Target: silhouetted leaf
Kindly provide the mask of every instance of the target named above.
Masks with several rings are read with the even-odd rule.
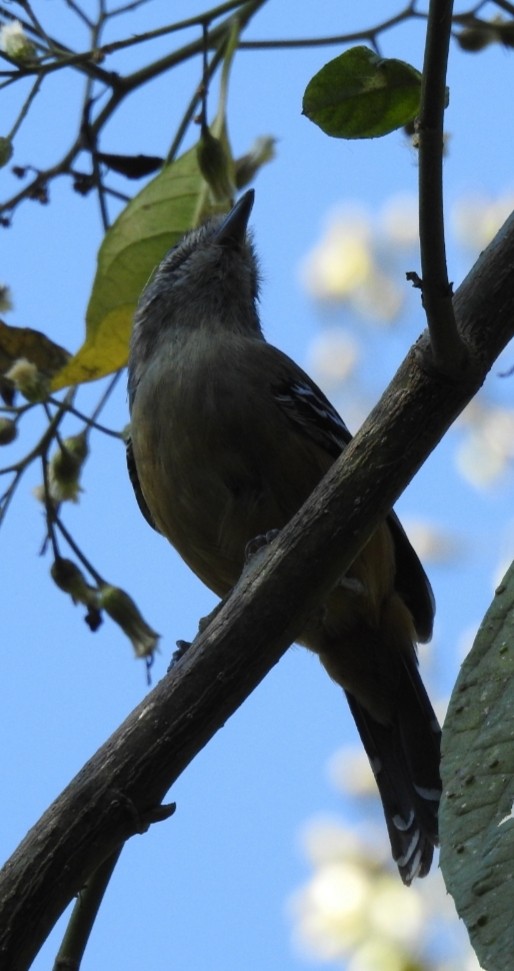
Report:
[[[440,813],[441,867],[447,887],[454,899],[459,914],[465,922],[481,966],[492,971],[511,971],[514,951],[514,923],[512,919],[514,840],[514,564],[503,580],[483,621],[472,649],[463,665],[453,693],[444,727],[442,768],[443,796]]]
[[[130,155],[117,154],[98,152],[97,159],[111,169],[125,176],[130,179],[138,179],[150,175],[162,167],[164,163],[164,159],[160,157],[144,155],[145,154]]]
[[[303,113],[329,135],[344,138],[370,138],[384,135],[404,125],[415,117],[419,110],[421,83],[421,74],[414,68],[401,60],[381,58],[368,48],[361,46],[351,49],[326,64],[312,79],[306,89],[303,101]]]

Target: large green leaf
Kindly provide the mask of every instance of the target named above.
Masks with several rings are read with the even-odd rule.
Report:
[[[514,811],[514,564],[500,586],[479,630],[473,648],[463,664],[451,701],[443,732],[443,754],[442,763],[443,797],[440,811],[441,867],[447,887],[466,926],[482,967],[491,971],[511,971],[514,964]]]
[[[226,115],[229,75],[239,36],[239,24],[235,21],[225,52],[217,113],[210,130],[203,118],[200,143],[162,170],[126,207],[106,235],[99,251],[97,271],[86,315],[86,339],[79,351],[55,378],[52,385],[54,389],[100,378],[124,366],[128,356],[128,345],[134,311],[140,294],[154,269],[168,250],[191,228],[215,212],[227,210],[232,203],[235,184],[235,170],[227,132]]]
[[[305,92],[303,102],[303,113],[326,133],[332,136],[350,139],[382,136],[406,124],[416,116],[419,110],[421,86],[421,74],[414,68],[401,60],[381,58],[368,48],[360,46],[351,49],[327,63],[310,81]]]
[[[229,75],[239,36],[239,24],[235,21],[224,55],[218,110],[210,129],[203,118],[199,144],[166,167],[127,205],[105,237],[98,254],[98,266],[86,315],[86,338],[78,352],[53,379],[52,388],[56,389],[100,378],[124,366],[128,356],[128,345],[134,311],[139,297],[151,274],[167,252],[188,230],[216,212],[223,212],[232,206],[236,183],[236,170],[228,137],[226,115]],[[269,148],[252,159],[253,172],[270,158]]]
[[[207,208],[208,187],[199,171],[196,146],[165,168],[130,201],[106,235],[99,250],[97,270],[86,316],[86,339],[79,351],[55,377],[52,385],[54,389],[100,378],[124,366],[127,360],[129,338],[133,314],[139,297],[153,270],[166,253],[188,229],[213,210]]]

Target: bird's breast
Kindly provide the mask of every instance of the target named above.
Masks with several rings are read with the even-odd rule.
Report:
[[[320,469],[297,468],[303,450],[296,445],[288,456],[289,423],[280,412],[265,382],[257,388],[244,359],[211,346],[203,347],[183,346],[179,359],[163,354],[156,356],[137,387],[132,413],[132,436],[134,455],[143,494],[157,526],[201,579],[221,596],[237,581],[243,566],[246,543],[257,535],[283,526],[300,506],[321,476]]]

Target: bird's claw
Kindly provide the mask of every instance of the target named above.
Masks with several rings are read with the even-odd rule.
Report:
[[[246,544],[244,556],[245,564],[246,566],[257,553],[268,546],[278,535],[280,531],[279,529],[272,529],[263,534],[260,534],[255,537]]]

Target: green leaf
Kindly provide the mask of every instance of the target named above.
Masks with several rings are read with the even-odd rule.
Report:
[[[86,338],[81,348],[62,370],[53,378],[52,390],[101,378],[125,366],[128,356],[128,346],[134,312],[140,295],[155,268],[170,248],[191,228],[217,212],[225,212],[232,205],[235,186],[235,166],[227,133],[226,112],[229,74],[238,39],[238,25],[235,21],[226,50],[216,116],[210,128],[203,124],[200,142],[181,157],[166,167],[131,200],[106,235],[99,251],[97,270],[86,315]],[[110,156],[119,165],[121,156]]]
[[[130,201],[106,235],[99,250],[97,270],[86,315],[86,339],[81,348],[52,381],[53,390],[100,378],[124,366],[127,361],[129,339],[134,311],[139,297],[151,274],[169,248],[173,246],[187,230],[217,209],[209,200],[208,188],[199,170],[196,146],[159,173],[143,190]]]
[[[345,138],[369,138],[381,136],[401,127],[415,118],[419,111],[421,84],[421,74],[414,68],[401,60],[380,58],[370,49],[360,46],[351,49],[326,64],[310,81],[305,92],[303,102],[303,113],[329,136]]]
[[[514,852],[514,563],[505,576],[483,621],[472,649],[463,665],[452,696],[444,727],[442,767],[443,797],[440,813],[441,867],[447,888],[453,897],[459,914],[464,921],[482,967],[496,971],[511,971],[514,951],[514,922],[512,918],[512,901]]]

